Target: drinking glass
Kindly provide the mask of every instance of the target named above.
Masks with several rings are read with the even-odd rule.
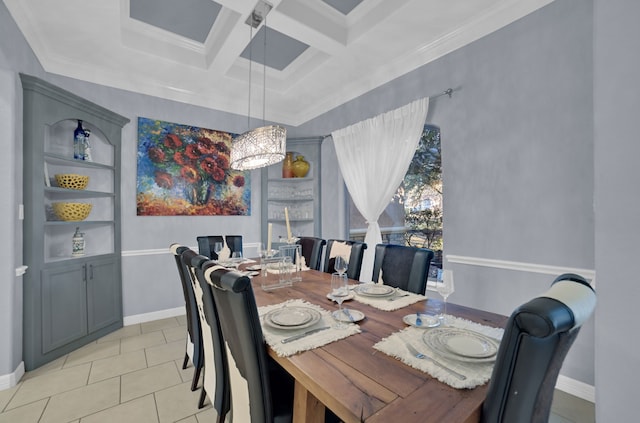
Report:
[[[448,296],[452,294],[455,290],[452,272],[451,270],[443,270],[442,273],[441,279],[436,282],[436,288],[438,293],[443,297],[444,303],[444,312],[441,316],[441,318],[443,325],[446,325],[447,301]]]
[[[256,248],[257,252],[259,258],[262,259],[266,258],[266,252],[264,245],[265,244],[259,243]]]
[[[335,257],[335,259],[334,268],[337,273],[341,275],[345,273],[348,268],[348,262],[343,256],[339,255]]]
[[[216,255],[216,260],[218,260],[220,251],[223,249],[223,243],[219,241],[215,242],[214,243],[213,250]]]
[[[236,267],[241,263],[243,259],[242,252],[238,251],[234,251],[231,255],[231,260],[236,266]]]
[[[339,308],[337,312],[337,318],[334,311],[334,317],[337,321],[336,328],[343,328],[347,326],[343,324],[342,308],[341,305],[349,293],[347,278],[345,274],[337,273],[333,273],[331,277],[331,298],[338,303]]]

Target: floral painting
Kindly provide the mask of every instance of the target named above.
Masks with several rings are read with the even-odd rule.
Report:
[[[137,216],[191,215],[251,215],[251,185],[249,172],[237,171],[230,168],[230,155],[231,141],[235,135],[231,133],[139,117],[138,122],[137,179]]]

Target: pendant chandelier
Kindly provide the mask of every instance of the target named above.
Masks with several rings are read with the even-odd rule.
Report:
[[[231,161],[231,168],[238,170],[251,170],[275,164],[283,160],[286,152],[286,129],[278,125],[271,125],[265,126],[266,90],[266,67],[267,29],[266,16],[273,6],[261,0],[246,21],[250,26],[249,57],[249,92],[248,125],[250,129],[251,109],[251,78],[252,68],[251,45],[253,34],[253,28],[257,28],[264,18],[264,48],[263,71],[263,126],[248,131],[233,139],[230,157]]]

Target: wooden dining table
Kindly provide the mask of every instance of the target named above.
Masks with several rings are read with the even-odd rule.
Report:
[[[269,347],[269,355],[295,378],[293,423],[324,423],[325,406],[331,410],[346,423],[359,422],[375,423],[448,422],[479,422],[481,407],[486,394],[486,384],[472,389],[455,389],[439,381],[433,377],[373,348],[378,341],[406,327],[403,316],[440,308],[442,304],[438,299],[428,299],[394,311],[384,311],[353,300],[347,303],[349,308],[363,312],[366,317],[359,323],[362,332],[322,346],[286,357],[279,357],[274,350]],[[265,291],[261,287],[262,276],[257,276],[252,279],[256,302],[259,307],[276,304],[293,299],[301,299],[329,310],[337,309],[337,305],[326,297],[330,290],[330,274],[312,270],[301,272],[303,280],[290,286]],[[484,311],[448,303],[446,313],[492,327],[504,327],[508,317]],[[270,273],[267,278],[279,278]]]

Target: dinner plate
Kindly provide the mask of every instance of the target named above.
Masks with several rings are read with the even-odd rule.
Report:
[[[417,325],[416,320],[416,313],[408,315],[403,317],[403,322],[411,326],[424,329],[436,327],[440,325],[440,320],[435,316],[420,314],[421,321],[421,325]]]
[[[251,265],[246,267],[246,270],[253,271],[258,271],[262,269],[262,266],[259,264],[255,264],[257,265]]]
[[[332,314],[333,318],[342,322],[356,322],[360,321],[364,319],[365,315],[360,311],[352,309],[348,309],[349,315],[343,310],[348,310],[343,307],[342,312],[339,310],[335,310]]]
[[[343,299],[343,301],[346,301],[351,300],[355,298],[355,296],[353,292],[349,292]],[[330,293],[325,296],[329,299],[332,300],[333,300],[331,293]]]
[[[265,323],[272,328],[288,330],[294,330],[308,327],[313,325],[321,319],[321,313],[314,309],[306,307],[297,307],[284,307],[273,310],[267,313],[264,318]]]
[[[372,297],[384,297],[392,295],[395,293],[396,289],[387,285],[377,284],[364,284],[355,288],[355,292],[360,295]]]
[[[476,332],[455,328],[435,328],[423,334],[423,342],[439,355],[460,361],[481,363],[495,361],[498,345],[497,341]]]

